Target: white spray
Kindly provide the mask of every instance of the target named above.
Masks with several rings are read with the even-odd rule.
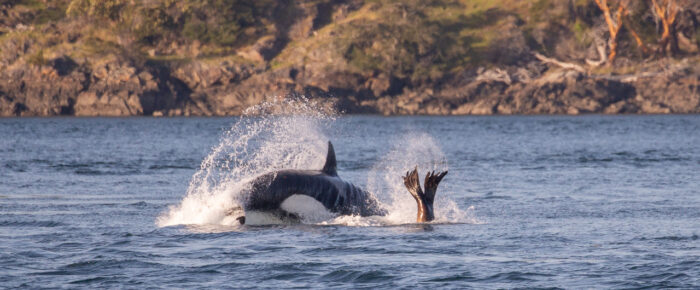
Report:
[[[226,215],[228,210],[238,205],[237,199],[249,181],[262,174],[279,169],[298,169],[321,168],[325,160],[327,137],[322,131],[335,120],[334,115],[326,113],[319,105],[303,98],[287,99],[275,99],[247,109],[244,114],[222,137],[219,143],[203,161],[197,173],[193,176],[185,197],[178,206],[171,207],[157,219],[157,225],[164,226],[183,224],[207,224],[234,225],[238,223],[234,218]]]
[[[203,161],[199,170],[192,178],[185,197],[179,205],[171,207],[157,218],[157,226],[186,225],[216,225],[229,226],[239,224],[235,217],[225,215],[227,211],[240,203],[237,199],[250,181],[261,174],[280,169],[317,169],[322,167],[325,161],[328,137],[326,133],[337,117],[326,108],[303,97],[287,99],[277,98],[246,110],[243,116],[222,137],[219,143]],[[358,226],[372,226],[392,224],[413,223],[416,217],[416,203],[405,188],[401,176],[408,170],[417,165],[422,175],[428,170],[447,170],[446,158],[431,136],[423,133],[396,137],[393,149],[376,164],[368,174],[368,190],[377,196],[390,212],[387,217],[359,217],[345,216],[337,217],[304,197],[294,196],[283,203],[281,208],[298,213],[304,223],[323,224],[338,224]],[[473,222],[473,218],[467,218],[468,213],[461,212],[442,185],[435,203],[436,222]],[[261,215],[246,217],[246,224],[273,223]]]

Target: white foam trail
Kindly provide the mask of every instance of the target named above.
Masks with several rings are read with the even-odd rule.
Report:
[[[202,162],[200,169],[192,178],[185,197],[179,205],[172,206],[158,217],[156,222],[158,226],[185,225],[204,225],[237,226],[238,222],[234,217],[225,215],[227,211],[239,204],[238,198],[250,180],[262,174],[279,169],[306,169],[321,168],[325,161],[328,138],[325,133],[336,116],[326,108],[300,97],[289,99],[277,98],[245,111],[245,115],[222,136],[220,142]],[[415,223],[417,209],[415,202],[403,185],[402,175],[417,165],[422,175],[429,170],[447,170],[447,160],[434,139],[429,134],[418,134],[399,136],[393,141],[394,147],[374,165],[368,176],[368,190],[376,195],[389,211],[387,217],[336,216],[310,197],[295,195],[284,202],[281,207],[300,216],[303,223],[327,225],[374,226]],[[450,198],[451,192],[441,185],[435,204],[436,223],[462,222],[475,223],[472,208],[462,212]],[[246,225],[285,223],[274,216],[261,213],[246,213]]]

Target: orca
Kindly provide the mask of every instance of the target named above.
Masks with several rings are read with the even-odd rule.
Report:
[[[371,193],[344,180],[338,176],[335,152],[332,144],[329,140],[325,165],[319,170],[301,170],[287,169],[270,172],[257,177],[246,186],[242,196],[242,207],[233,208],[226,213],[245,225],[245,211],[261,211],[271,213],[281,218],[299,219],[296,215],[282,210],[280,206],[289,197],[296,194],[308,196],[319,202],[329,211],[340,215],[379,216],[385,216],[388,212]],[[425,191],[420,187],[417,166],[411,171],[407,172],[403,177],[405,186],[416,201],[418,207],[417,218],[418,223],[434,221],[433,201],[439,184],[447,172],[428,172],[424,179]]]

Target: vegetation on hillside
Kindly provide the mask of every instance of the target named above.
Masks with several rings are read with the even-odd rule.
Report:
[[[127,53],[153,58],[209,57],[233,55],[240,49],[266,38],[275,38],[274,46],[265,58],[279,64],[290,63],[290,53],[281,53],[285,48],[302,47],[308,52],[316,47],[331,48],[349,64],[348,68],[363,71],[379,71],[405,78],[420,80],[436,79],[447,73],[475,65],[512,64],[523,59],[525,50],[532,50],[570,60],[582,60],[592,54],[589,50],[602,40],[607,47],[610,62],[618,55],[631,60],[659,56],[661,52],[670,56],[676,56],[698,53],[697,4],[692,1],[654,0],[645,1],[605,0],[576,0],[566,1],[546,0],[524,1],[511,0],[485,1],[460,0],[354,1],[317,0],[313,1],[175,0],[132,1],[128,0],[1,0],[0,4],[7,16],[0,24],[3,42],[13,38],[30,38],[36,47],[26,57],[35,59],[40,49],[44,55],[70,41],[81,44],[72,53],[84,56],[106,51]],[[320,33],[292,40],[288,37],[289,27],[304,16],[299,6],[315,6],[320,15],[314,21],[313,29]],[[319,11],[324,7],[336,6],[348,1],[351,10],[340,18],[333,11]],[[51,39],[51,34],[74,34],[68,38]],[[682,34],[682,44],[678,43],[678,33]],[[333,46],[323,46],[323,42],[333,42]]]

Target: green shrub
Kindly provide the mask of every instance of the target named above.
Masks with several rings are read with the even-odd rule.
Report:
[[[123,0],[71,0],[66,9],[66,14],[72,17],[83,17],[101,22],[108,19],[121,30],[127,30],[134,34],[140,43],[152,44],[157,40],[167,34],[183,37],[191,41],[197,40],[205,44],[212,44],[226,46],[237,46],[247,44],[270,32],[271,24],[275,21],[274,14],[278,10],[284,13],[285,9],[276,9],[286,2],[271,0],[185,0],[181,1],[165,0],[148,2]]]

